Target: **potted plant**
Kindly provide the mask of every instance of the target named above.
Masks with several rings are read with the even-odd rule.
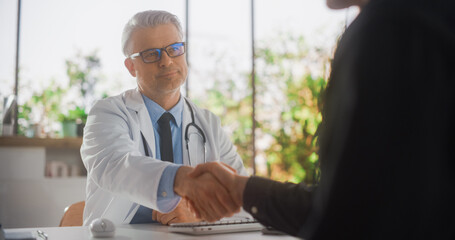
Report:
[[[54,127],[54,123],[59,119],[61,104],[63,97],[67,91],[52,81],[50,85],[44,88],[40,91],[33,91],[31,98],[19,106],[18,121],[19,128],[17,133],[20,135],[25,135],[28,137],[40,137],[38,138],[54,137],[58,129]]]
[[[67,114],[62,114],[64,113],[59,114],[59,121],[60,121],[62,125],[62,129],[63,137],[73,137],[82,136],[82,130],[84,125],[87,118],[87,114],[85,113],[85,109],[78,107],[74,108],[76,109],[70,110],[69,110]]]

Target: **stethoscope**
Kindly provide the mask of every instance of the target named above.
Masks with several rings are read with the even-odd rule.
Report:
[[[192,134],[196,134],[202,138],[203,146],[203,154],[204,163],[206,163],[206,137],[202,129],[195,122],[194,113],[193,109],[191,105],[186,98],[184,98],[185,102],[189,108],[191,115],[191,122],[186,126],[185,131],[185,136],[186,148],[188,153],[188,157],[189,165],[192,167],[190,150],[189,149],[190,137]],[[145,153],[146,156],[150,157],[150,156],[147,145],[148,145],[143,134],[141,133],[142,139],[143,141],[143,145]],[[189,131],[190,127],[194,127],[197,131],[197,133],[190,133]]]

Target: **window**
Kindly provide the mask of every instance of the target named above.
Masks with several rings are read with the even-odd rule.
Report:
[[[125,90],[136,86],[135,79],[131,77],[123,64],[124,57],[121,50],[121,36],[124,24],[137,12],[150,9],[166,10],[178,16],[184,29],[186,25],[186,0],[148,0],[109,1],[75,0],[62,1],[56,0],[23,0],[21,14],[19,103],[22,107],[23,132],[33,124],[46,124],[46,133],[53,138],[61,136],[58,113],[82,106],[89,108],[93,101],[104,96],[116,95]],[[324,1],[304,0],[256,0],[254,9],[256,66],[256,119],[258,123],[255,141],[257,170],[260,175],[269,175],[276,179],[300,181],[314,175],[302,166],[308,161],[317,167],[317,158],[312,149],[301,152],[288,147],[304,140],[291,139],[295,131],[303,131],[299,126],[307,124],[309,134],[313,134],[320,119],[315,105],[304,111],[294,111],[301,106],[288,96],[301,94],[301,98],[308,96],[307,102],[315,99],[315,86],[298,85],[306,81],[325,81],[329,68],[328,64],[338,37],[342,31],[346,22],[357,14],[357,10],[333,11],[327,9]],[[252,96],[251,75],[252,63],[251,2],[243,0],[217,1],[202,0],[189,0],[188,58],[190,66],[188,92],[182,91],[198,104],[211,110],[221,118],[227,132],[231,136],[247,166],[252,167]],[[17,1],[1,1],[0,6],[0,29],[2,33],[0,52],[5,53],[0,56],[0,94],[2,98],[14,92],[16,21]],[[41,96],[38,100],[48,99],[50,103],[39,105],[40,110],[34,112],[24,107],[33,104],[30,99],[34,96]],[[84,72],[85,81],[78,81],[79,72]],[[79,89],[72,89],[70,83],[80,85]],[[46,90],[51,93],[51,97],[42,97]],[[52,116],[51,112],[55,104],[59,104]],[[288,92],[299,87],[303,87],[297,92]],[[311,121],[304,117],[315,115]],[[275,153],[289,151],[281,155]],[[282,104],[289,101],[293,104]],[[302,162],[303,154],[306,160]]]

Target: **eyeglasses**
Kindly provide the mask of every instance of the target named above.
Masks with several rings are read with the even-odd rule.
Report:
[[[168,56],[172,58],[180,56],[184,54],[185,52],[185,43],[183,42],[178,42],[167,46],[163,48],[153,48],[149,49],[136,53],[130,55],[129,58],[133,59],[139,56],[141,56],[142,59],[144,63],[151,63],[159,61],[161,59],[162,51],[166,52]]]

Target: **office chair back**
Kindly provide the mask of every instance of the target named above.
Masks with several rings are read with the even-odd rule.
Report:
[[[83,213],[85,205],[85,201],[81,201],[73,204],[65,208],[63,217],[62,218],[59,225],[60,227],[77,226],[82,226],[83,222]]]

